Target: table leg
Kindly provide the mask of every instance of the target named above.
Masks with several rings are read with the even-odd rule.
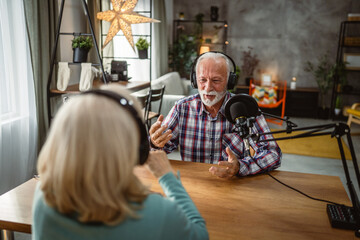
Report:
[[[14,233],[13,231],[5,230],[0,230],[1,231],[0,236],[0,240],[14,240]]]

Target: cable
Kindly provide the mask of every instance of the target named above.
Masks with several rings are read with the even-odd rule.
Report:
[[[261,167],[250,154],[250,157],[257,166],[265,173],[276,181],[284,186],[289,188],[311,199],[317,201],[325,202],[327,203],[336,205],[341,206],[346,206],[343,204],[341,204],[327,200],[316,198],[309,195],[297,189],[286,184],[278,179],[272,175],[266,170]]]

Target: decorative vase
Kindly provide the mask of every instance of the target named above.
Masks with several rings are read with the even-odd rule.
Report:
[[[87,61],[88,51],[87,49],[81,48],[74,48],[73,51],[73,62],[76,63],[80,63],[85,62]]]
[[[214,6],[211,6],[211,13],[210,15],[211,21],[217,21],[218,19],[218,7]]]
[[[148,57],[148,50],[146,49],[144,50],[138,50],[139,58],[140,59],[147,59]]]

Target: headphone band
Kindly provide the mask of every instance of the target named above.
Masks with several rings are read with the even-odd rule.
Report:
[[[81,93],[84,94],[94,94],[96,95],[105,97],[112,100],[116,102],[123,108],[127,110],[133,118],[138,126],[138,127],[140,134],[139,156],[139,164],[141,165],[145,163],[148,157],[148,156],[150,149],[147,132],[144,124],[138,113],[134,107],[133,106],[133,101],[127,99],[119,94],[116,93],[111,91],[106,90],[94,89],[96,90],[91,90]]]
[[[196,75],[196,68],[198,61],[201,57],[202,56],[209,53],[217,53],[222,55],[232,63],[233,67],[233,71],[230,71],[228,79],[228,83],[227,88],[229,89],[233,89],[236,83],[237,76],[236,75],[236,65],[234,61],[231,57],[226,54],[222,52],[216,51],[210,51],[201,54],[195,59],[191,69],[190,78],[191,84],[193,88],[197,88]]]

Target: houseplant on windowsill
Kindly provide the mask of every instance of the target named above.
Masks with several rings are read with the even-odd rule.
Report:
[[[339,95],[336,97],[335,106],[334,112],[337,117],[339,114],[340,114],[342,106],[342,97]]]
[[[145,39],[140,37],[136,43],[136,46],[138,50],[139,58],[140,59],[147,59],[148,57],[148,49],[150,45],[148,41]]]
[[[75,37],[72,41],[73,55],[73,62],[76,63],[86,62],[87,60],[87,56],[89,51],[93,46],[93,42],[91,37],[81,36],[77,36],[79,37]]]

